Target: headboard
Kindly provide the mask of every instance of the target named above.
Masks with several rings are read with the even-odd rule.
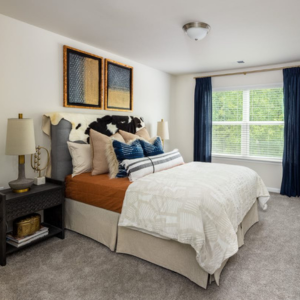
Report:
[[[89,124],[87,128],[80,128],[82,124],[75,124],[63,118],[55,125],[51,124],[51,128],[50,132],[51,136],[51,178],[52,178],[64,181],[66,176],[72,173],[72,159],[68,149],[67,142],[69,139],[71,131],[79,129],[84,131],[86,135],[84,139],[73,141],[77,143],[89,143],[89,130],[93,129],[109,136],[118,131],[119,129],[134,133],[144,127],[145,127],[143,118],[130,116],[113,116],[104,116],[95,120]],[[86,118],[86,114],[82,116]]]
[[[72,159],[68,150],[67,141],[69,141],[69,136],[72,126],[70,122],[63,119],[56,125],[51,125],[51,178],[57,179],[63,181],[67,175],[72,173]]]

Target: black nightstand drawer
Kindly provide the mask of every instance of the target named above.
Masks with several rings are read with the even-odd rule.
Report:
[[[22,197],[22,199],[14,199],[7,201],[6,206],[6,221],[10,221],[34,212],[42,210],[58,205],[62,203],[62,193],[60,188],[52,190],[45,192],[40,192],[37,196],[37,194],[30,195]]]

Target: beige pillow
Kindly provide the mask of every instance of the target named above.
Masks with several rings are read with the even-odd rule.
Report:
[[[140,130],[136,132],[136,136],[137,135],[142,138],[143,138],[147,141],[150,141],[151,139],[151,138],[146,128],[145,127]]]
[[[137,138],[138,137],[134,134],[121,130],[118,131],[121,136],[122,136],[126,143],[128,143],[128,142],[133,140]]]
[[[118,140],[120,142],[125,143],[125,141],[121,134],[117,132],[118,133],[116,133],[110,137],[111,139]]]
[[[109,170],[106,156],[106,152],[107,144],[110,144],[112,139],[115,139],[121,142],[125,143],[125,142],[122,136],[118,133],[115,134],[110,137],[107,136],[91,129],[90,132],[90,139],[92,158],[92,175],[104,174],[109,172]]]
[[[82,173],[90,172],[92,168],[92,161],[90,153],[92,147],[88,144],[80,144],[71,142],[67,142],[70,154],[72,158],[73,172],[72,177],[73,177]]]
[[[136,134],[134,134],[121,130],[119,130],[120,135],[124,138],[125,142],[127,143],[137,138],[142,138],[146,140],[146,141],[150,141],[150,136],[146,128],[142,128],[142,129],[136,132]]]

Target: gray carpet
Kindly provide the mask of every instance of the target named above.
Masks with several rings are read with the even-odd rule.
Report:
[[[235,256],[229,261],[222,274],[220,288],[214,283],[205,290],[199,287],[182,276],[134,257],[114,253],[104,246],[90,239],[69,231],[67,231],[65,240],[54,238],[33,247],[9,256],[6,267],[0,267],[0,300],[6,300],[53,299],[58,300],[117,299],[147,299],[152,300],[185,299],[189,300],[196,299],[220,299],[224,300],[241,299],[245,300],[256,299],[300,299],[300,199],[283,197],[273,193],[267,212],[260,211],[260,222],[252,227],[248,232],[245,238],[245,244]]]

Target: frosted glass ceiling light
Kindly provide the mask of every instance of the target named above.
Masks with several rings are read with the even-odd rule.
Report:
[[[201,22],[192,22],[185,24],[183,27],[183,29],[190,38],[196,40],[194,41],[201,40],[206,37],[210,29],[210,27],[208,24]]]

